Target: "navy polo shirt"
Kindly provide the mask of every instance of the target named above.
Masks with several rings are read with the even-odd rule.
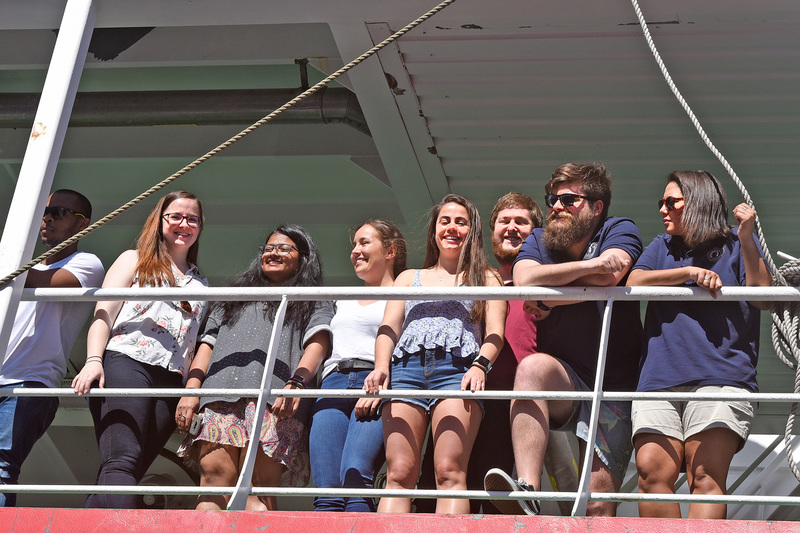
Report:
[[[710,302],[654,301],[648,303],[645,321],[645,336],[641,374],[638,390],[649,391],[683,385],[730,385],[757,392],[756,373],[759,346],[760,310],[746,302]],[[689,251],[680,240],[668,235],[660,235],[648,246],[634,268],[646,270],[662,270],[690,266],[695,266],[713,271],[719,275],[723,286],[746,286],[746,277],[740,242],[735,227],[730,238],[721,246]],[[697,286],[694,281],[686,282],[685,286]]]
[[[587,301],[571,305],[555,307],[547,318],[537,323],[537,338],[539,350],[565,361],[587,385],[594,387],[603,313],[606,301]],[[614,302],[603,390],[611,391],[632,391],[636,387],[642,334],[642,329],[638,302]],[[584,261],[598,256],[608,249],[621,249],[629,254],[634,263],[640,257],[643,247],[638,229],[632,220],[625,218],[609,217],[598,229],[582,255]],[[552,257],[542,241],[543,228],[536,228],[523,244],[516,261],[530,259],[544,265],[563,262]],[[626,275],[618,285],[625,285]]]

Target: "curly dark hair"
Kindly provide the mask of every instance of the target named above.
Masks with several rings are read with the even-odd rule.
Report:
[[[323,280],[321,262],[317,247],[307,230],[297,225],[285,224],[279,226],[269,233],[264,242],[267,243],[272,235],[279,234],[286,236],[294,242],[300,254],[299,264],[297,269],[281,286],[303,287],[321,286]],[[229,286],[234,287],[268,287],[273,285],[263,272],[261,268],[261,253],[259,252],[246,270],[237,276]],[[286,323],[297,324],[301,329],[305,329],[313,312],[315,305],[314,301],[293,301],[288,304],[286,315]],[[238,319],[242,311],[251,302],[243,301],[218,302],[223,309],[223,322],[233,325]],[[264,302],[264,307],[270,318],[274,319],[279,303],[275,301]]]

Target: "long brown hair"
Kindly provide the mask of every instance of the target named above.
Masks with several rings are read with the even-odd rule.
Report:
[[[162,230],[162,222],[164,213],[171,203],[178,199],[187,199],[195,201],[198,207],[200,219],[200,226],[198,227],[197,238],[188,251],[187,259],[189,263],[196,265],[199,247],[199,240],[204,224],[202,204],[198,198],[192,193],[187,191],[173,191],[161,198],[149,215],[137,239],[136,247],[138,254],[136,269],[139,286],[161,286],[166,285],[175,287],[175,277],[172,270],[172,261],[165,243]]]
[[[481,221],[479,213],[474,204],[464,197],[456,194],[448,194],[436,205],[431,210],[426,243],[426,256],[424,261],[423,268],[433,267],[438,261],[440,252],[436,242],[436,225],[439,214],[444,205],[451,203],[455,203],[465,208],[468,214],[470,227],[460,253],[456,274],[463,273],[462,279],[466,286],[486,286],[486,272],[490,269],[484,250]],[[470,314],[471,319],[478,324],[485,318],[486,302],[478,299],[474,304]]]

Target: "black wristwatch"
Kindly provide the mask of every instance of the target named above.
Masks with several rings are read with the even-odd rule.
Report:
[[[537,307],[544,311],[551,311],[552,309],[553,308],[549,306],[544,303],[543,301],[539,300],[537,302]]]
[[[473,364],[477,364],[483,367],[484,368],[486,373],[488,373],[492,368],[491,362],[485,356],[479,355],[473,362]]]

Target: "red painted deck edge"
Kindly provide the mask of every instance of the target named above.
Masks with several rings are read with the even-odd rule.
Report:
[[[155,532],[172,533],[225,531],[235,533],[253,532],[264,533],[426,533],[433,531],[476,533],[494,533],[509,531],[520,533],[541,531],[565,533],[581,532],[604,533],[693,533],[699,530],[705,533],[792,533],[800,531],[800,523],[793,522],[647,519],[637,518],[586,518],[460,515],[442,516],[426,514],[406,515],[387,515],[352,513],[279,512],[268,513],[242,512],[111,510],[32,508],[0,508],[0,533],[14,533]]]

